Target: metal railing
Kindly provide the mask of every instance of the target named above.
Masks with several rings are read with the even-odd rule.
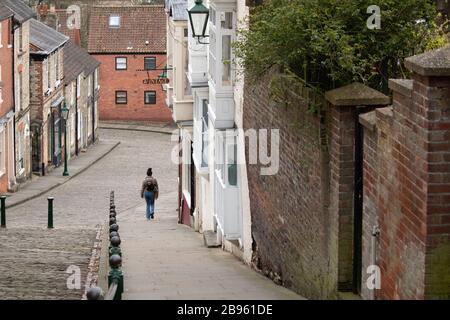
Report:
[[[121,269],[122,263],[122,254],[120,246],[121,240],[118,231],[119,231],[119,227],[117,223],[117,216],[114,198],[114,191],[112,191],[110,195],[109,233],[110,244],[108,248],[110,270],[108,276],[108,290],[105,295],[100,287],[91,287],[87,292],[86,296],[88,300],[121,300],[124,289],[123,273]]]

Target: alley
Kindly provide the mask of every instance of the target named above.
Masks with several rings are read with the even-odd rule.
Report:
[[[171,153],[175,144],[170,141],[170,136],[156,133],[118,130],[101,130],[102,141],[120,142],[119,146],[103,159],[78,176],[63,185],[40,197],[8,210],[8,230],[0,233],[2,237],[2,256],[10,262],[2,265],[10,270],[1,270],[0,286],[5,288],[3,298],[21,297],[26,298],[76,298],[73,292],[60,289],[65,286],[66,268],[71,265],[81,266],[83,284],[91,253],[90,249],[96,237],[96,226],[103,224],[108,216],[109,191],[115,190],[124,257],[125,291],[124,299],[187,299],[206,298],[229,299],[299,298],[295,294],[278,286],[245,266],[231,255],[218,249],[204,248],[201,236],[189,228],[177,224],[177,166],[171,162]],[[139,193],[140,185],[148,167],[152,167],[160,185],[161,195],[156,206],[156,220],[147,222],[144,216],[144,205]],[[52,232],[45,229],[47,221],[47,196],[55,197],[55,228]],[[49,265],[54,265],[54,283],[44,271]],[[35,291],[16,287],[31,285],[37,287]],[[20,256],[21,262],[13,269]],[[82,288],[77,294],[81,297]]]

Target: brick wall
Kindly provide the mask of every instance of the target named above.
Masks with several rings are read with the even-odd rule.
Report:
[[[1,83],[0,117],[0,118],[4,118],[10,111],[14,110],[13,99],[13,79],[12,75],[13,69],[13,52],[9,44],[11,44],[10,40],[10,36],[7,31],[10,30],[10,26],[12,23],[12,19],[6,19],[0,22],[1,26],[1,30],[5,30],[1,33],[0,42],[0,47]],[[0,192],[6,192],[8,188],[8,167],[15,165],[8,162],[9,156],[10,153],[14,152],[14,147],[11,142],[13,140],[8,138],[7,126],[3,130],[4,139],[1,143],[2,152],[2,156],[4,160],[4,165],[5,169],[3,173],[0,177]]]
[[[42,112],[43,94],[43,61],[37,60],[33,60],[30,66],[30,103],[31,107],[30,111],[30,115],[32,122],[35,120],[43,120]]]
[[[139,121],[172,122],[172,117],[170,109],[168,109],[165,103],[165,94],[162,90],[161,85],[157,84],[152,85],[144,84],[143,80],[147,79],[147,72],[139,71],[144,69],[144,57],[148,56],[152,56],[156,57],[156,65],[158,69],[165,68],[166,55],[144,54],[133,54],[125,55],[119,54],[118,57],[127,57],[128,64],[126,70],[117,71],[115,68],[115,61],[116,55],[104,55],[94,54],[95,58],[101,62],[100,73],[100,79],[101,95],[99,101],[99,114],[100,120],[132,120]],[[115,104],[115,90],[124,90],[128,92],[128,103],[125,105]],[[156,104],[144,104],[144,91],[156,91]],[[157,79],[162,72],[162,70],[149,71],[150,79]]]
[[[280,129],[280,165],[278,174],[271,176],[260,176],[260,165],[248,165],[248,177],[252,223],[253,246],[254,252],[253,263],[255,267],[276,281],[310,298],[328,298],[336,295],[336,268],[332,250],[333,236],[330,232],[330,224],[326,196],[329,184],[322,182],[328,179],[328,171],[322,160],[326,156],[320,142],[320,120],[318,116],[306,112],[306,106],[302,101],[293,99],[290,106],[269,102],[267,79],[259,85],[253,85],[246,83],[244,97],[244,113],[243,117],[244,129]],[[246,146],[247,160],[248,158],[249,146],[247,141]]]
[[[381,269],[381,289],[376,292],[376,299],[448,299],[450,295],[450,208],[448,195],[450,191],[450,123],[450,65],[448,59],[450,47],[407,59],[407,65],[413,72],[413,80],[390,80],[390,86],[394,93],[392,106],[377,110],[361,121],[365,124],[364,153],[364,217],[365,227],[363,251],[364,268],[375,262]],[[375,243],[369,230],[374,226],[379,226],[380,233]],[[366,299],[371,294],[367,290],[362,293]]]

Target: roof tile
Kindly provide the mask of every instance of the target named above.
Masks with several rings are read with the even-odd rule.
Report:
[[[166,53],[166,16],[163,5],[148,5],[146,6],[115,6],[117,7],[94,6],[90,14],[88,51],[92,53],[151,53]],[[109,17],[112,15],[120,15],[120,28],[109,28]]]

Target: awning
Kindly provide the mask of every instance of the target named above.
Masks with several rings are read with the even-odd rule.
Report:
[[[60,104],[64,102],[65,98],[62,96],[61,95],[58,99],[53,102],[52,101],[51,108],[57,108]]]

